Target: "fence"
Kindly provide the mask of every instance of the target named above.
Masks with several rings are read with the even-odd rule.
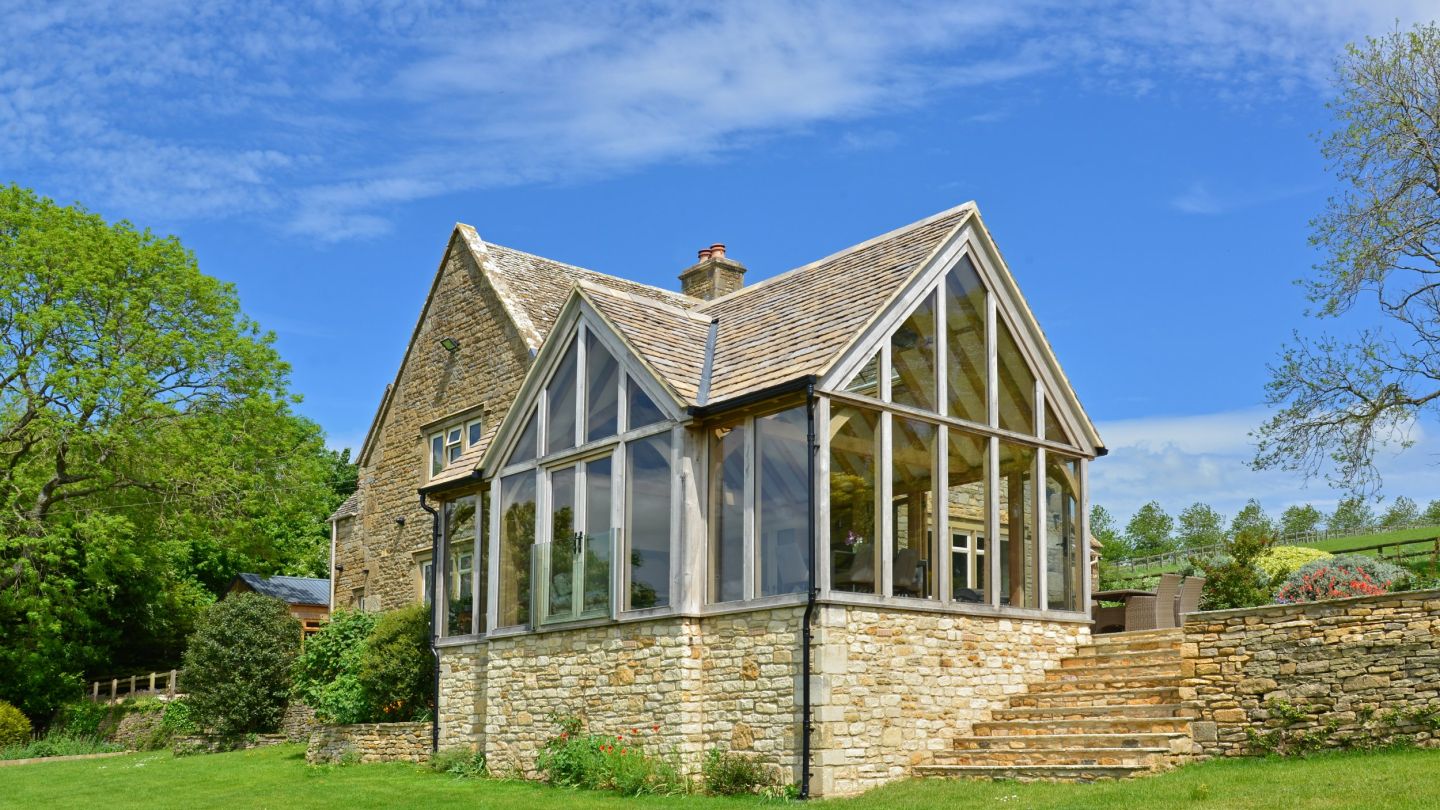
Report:
[[[171,698],[179,693],[180,670],[172,670],[167,672],[151,673],[112,679],[92,681],[90,685],[89,699],[96,702],[102,701],[113,702],[119,698],[131,696],[165,694]],[[108,686],[108,691],[102,692]]]
[[[1274,546],[1309,545],[1327,540],[1361,536],[1385,532],[1392,532],[1435,527],[1431,522],[1416,522],[1394,526],[1371,526],[1341,530],[1320,530],[1289,533],[1276,538]],[[1113,561],[1116,568],[1126,568],[1130,569],[1172,564],[1185,561],[1194,556],[1202,556],[1223,551],[1224,547],[1218,544],[1200,547],[1180,549],[1153,555]],[[1401,540],[1383,545],[1402,545]],[[1419,540],[1405,541],[1405,543],[1422,542]]]

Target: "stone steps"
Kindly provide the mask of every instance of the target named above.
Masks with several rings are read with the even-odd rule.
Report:
[[[1024,692],[1011,696],[1006,706],[992,712],[992,719],[975,723],[968,734],[955,737],[949,750],[933,752],[930,763],[915,767],[917,776],[948,778],[1085,781],[1125,778],[1166,768],[1189,759],[1195,748],[1190,729],[1195,708],[1180,699],[1181,673],[1180,630],[1165,630],[1097,637],[1063,660]]]

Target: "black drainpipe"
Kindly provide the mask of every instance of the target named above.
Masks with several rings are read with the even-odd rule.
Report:
[[[430,640],[431,653],[434,661],[433,684],[432,737],[432,752],[438,752],[440,723],[439,719],[440,701],[440,657],[437,644],[438,638],[438,628],[436,624],[437,600],[439,593],[437,583],[441,562],[439,551],[439,543],[441,531],[439,510],[427,504],[427,492],[421,491],[419,501],[421,508],[431,515],[432,527],[432,547],[430,583],[432,598],[429,614]]]
[[[802,776],[798,799],[806,800],[810,799],[812,711],[811,700],[811,675],[812,621],[817,602],[816,567],[816,551],[817,535],[815,522],[817,489],[815,456],[818,451],[816,442],[814,382],[812,377],[806,386],[807,432],[807,466],[810,485],[810,495],[807,519],[809,543],[808,585],[807,600],[802,623]]]

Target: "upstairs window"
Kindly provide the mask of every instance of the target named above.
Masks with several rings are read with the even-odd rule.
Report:
[[[447,426],[430,436],[429,449],[430,462],[429,468],[432,478],[459,460],[464,453],[479,444],[483,433],[482,419],[466,421]]]

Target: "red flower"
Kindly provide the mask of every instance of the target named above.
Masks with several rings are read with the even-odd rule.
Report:
[[[656,724],[652,726],[652,731],[657,732],[661,729],[659,724]]]

